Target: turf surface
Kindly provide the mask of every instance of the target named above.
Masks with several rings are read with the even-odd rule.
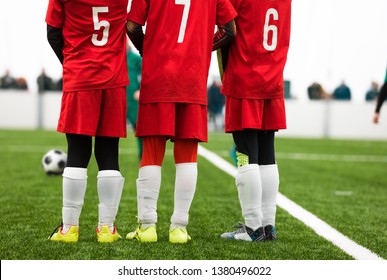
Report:
[[[112,244],[97,244],[95,232],[98,200],[96,189],[97,166],[93,158],[90,163],[88,187],[80,220],[81,235],[78,244],[65,244],[49,242],[47,238],[61,220],[62,193],[60,176],[48,176],[44,173],[40,162],[44,153],[52,148],[67,149],[64,135],[51,131],[34,131],[0,130],[0,192],[2,227],[0,234],[0,256],[2,260],[174,260],[345,260],[351,257],[280,208],[277,211],[277,224],[278,240],[274,242],[257,243],[235,242],[220,239],[219,235],[224,231],[230,230],[233,224],[242,220],[234,179],[201,157],[198,161],[199,171],[197,190],[191,209],[188,229],[193,241],[183,246],[168,243],[168,227],[173,205],[174,166],[170,142],[168,146],[163,168],[162,186],[158,206],[159,221],[158,226],[159,242],[154,244],[142,244],[124,239]],[[359,244],[371,250],[383,258],[387,258],[387,202],[387,145],[382,141],[278,138],[276,142],[277,159],[281,177],[280,192],[317,216]],[[119,232],[123,236],[136,227],[136,201],[135,182],[138,170],[136,142],[131,133],[127,139],[121,140],[120,168],[126,180],[116,224]],[[231,136],[221,133],[211,133],[208,142],[202,146],[232,162],[229,152],[232,145]]]

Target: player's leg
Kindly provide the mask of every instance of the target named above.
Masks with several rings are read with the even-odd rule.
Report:
[[[262,185],[260,176],[260,172],[258,164],[258,130],[248,129],[233,132],[233,138],[236,146],[238,167],[236,178],[236,184],[240,203],[245,224],[241,229],[233,233],[224,234],[223,237],[233,239],[237,239],[249,241],[260,241],[263,239],[262,216],[261,204],[262,192]]]
[[[176,106],[176,115],[175,119],[176,129],[175,135],[172,139],[174,142],[174,157],[176,168],[174,198],[174,211],[171,220],[169,241],[173,243],[187,243],[191,238],[188,234],[186,228],[189,221],[189,212],[195,193],[198,174],[197,164],[198,142],[206,142],[208,139],[207,125],[208,127],[208,111],[207,106],[196,104],[178,103]]]
[[[143,154],[140,166],[139,175],[137,180],[138,212],[138,220],[142,227],[146,228],[150,226],[155,226],[157,222],[157,205],[161,184],[161,168],[165,153],[166,147],[166,137],[162,136],[150,136],[143,138]]]
[[[263,218],[262,222],[265,229],[266,240],[272,240],[276,239],[275,225],[276,209],[276,201],[279,188],[279,176],[278,167],[275,161],[275,154],[274,143],[275,131],[261,131],[258,136],[259,148],[259,165],[261,177],[262,185],[262,210]]]
[[[236,149],[237,173],[235,182],[237,187],[239,200],[245,224],[240,224],[235,227],[240,228],[234,232],[225,233],[220,236],[224,238],[250,241],[262,241],[264,238],[262,223],[261,198],[262,192],[262,188],[258,163],[258,130],[262,125],[262,119],[264,104],[262,100],[246,99],[240,99],[227,96],[225,107],[225,132],[232,133]]]
[[[102,90],[93,90],[91,91],[86,91],[64,92],[62,96],[62,100],[60,116],[57,129],[58,131],[66,134],[68,145],[68,157],[67,166],[64,171],[63,176],[63,215],[64,230],[66,230],[68,224],[78,223],[80,212],[82,208],[87,182],[87,168],[92,152],[92,137],[97,134],[100,124],[102,97]],[[123,96],[126,103],[125,88],[123,88],[124,91]],[[119,111],[114,106],[114,112]],[[74,226],[69,229],[73,230]]]
[[[62,235],[60,231],[76,232],[78,227],[80,213],[83,205],[87,182],[87,168],[92,152],[92,136],[95,132],[98,124],[99,110],[94,110],[95,106],[89,104],[99,104],[101,95],[96,91],[85,91],[81,92],[77,91],[75,92],[64,92],[62,96],[61,106],[61,110],[57,128],[58,131],[66,134],[68,146],[68,156],[67,165],[63,174],[63,207],[62,211],[63,223],[63,227],[57,234],[52,236],[50,240],[55,240],[67,242],[69,239],[74,240],[78,240],[78,236],[73,238],[68,238],[69,234]]]
[[[138,177],[136,181],[137,193],[137,202],[138,212],[137,214],[139,226],[135,231],[128,234],[127,239],[136,239],[142,242],[157,242],[157,236],[156,228],[157,218],[157,205],[161,182],[161,168],[165,152],[167,139],[174,135],[175,131],[175,103],[152,103],[150,104],[139,104],[138,113],[138,117],[136,125],[136,136],[142,138],[143,150]]]
[[[283,98],[279,98],[279,99],[265,100],[265,108],[263,118],[263,128],[259,136],[259,162],[262,184],[262,200],[263,224],[265,231],[265,240],[275,240],[276,238],[275,224],[276,212],[276,201],[279,188],[279,174],[278,167],[275,160],[275,148],[274,144],[275,140],[275,133],[277,130],[286,128],[286,124],[285,103]]]
[[[92,152],[92,140],[91,136],[72,134],[66,134],[66,137],[68,145],[68,152],[67,165],[63,173],[62,185],[63,193],[62,220],[62,226],[59,231],[51,236],[50,239],[54,241],[74,242],[78,241],[79,219],[84,202],[84,200],[87,184],[87,168]]]
[[[79,217],[82,209],[87,183],[87,168],[92,152],[92,137],[83,135],[71,134],[66,134],[68,146],[68,158],[67,165],[64,171],[63,176],[63,225],[65,231],[69,225],[79,225]]]
[[[119,170],[119,137],[109,137],[97,136],[95,139],[95,156],[99,170],[97,177],[97,188],[99,201],[98,210],[98,221],[97,236],[99,242],[110,242],[118,240],[120,237],[114,225],[120,202],[125,179],[121,174]]]
[[[120,202],[125,179],[121,174],[119,168],[119,138],[125,138],[127,133],[126,126],[126,115],[127,111],[126,98],[126,90],[124,86],[119,88],[101,90],[101,101],[99,105],[100,109],[99,120],[97,130],[95,136],[95,156],[99,170],[97,177],[97,186],[99,202],[98,209],[98,218],[97,237],[99,242],[112,242],[121,238],[114,225]]]
[[[185,227],[188,225],[190,207],[194,197],[196,186],[198,173],[197,164],[197,157],[198,141],[194,139],[186,139],[184,140],[176,140],[174,143],[174,156],[176,167],[176,172],[174,194],[174,210],[171,218],[170,233],[170,241],[173,243],[186,243],[190,238]]]
[[[138,177],[136,181],[137,195],[137,216],[139,225],[135,231],[129,233],[126,238],[129,239],[136,239],[141,242],[156,242],[158,238],[157,237],[156,227],[157,221],[157,205],[161,184],[161,169],[166,147],[166,137],[162,136],[147,136],[143,138],[143,152]]]

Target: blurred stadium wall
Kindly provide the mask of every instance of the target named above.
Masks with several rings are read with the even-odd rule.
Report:
[[[355,103],[351,101],[302,101],[295,99],[286,99],[287,129],[279,132],[277,136],[286,137],[324,138],[361,139],[387,140],[387,109],[381,111],[380,123],[376,125],[372,123],[372,119],[375,106],[374,102]],[[0,93],[0,129],[42,129],[55,130],[60,110],[61,92],[47,92],[39,94],[30,92],[14,90],[2,90]]]

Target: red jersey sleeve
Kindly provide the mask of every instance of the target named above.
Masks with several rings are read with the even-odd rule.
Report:
[[[131,7],[129,13],[128,12],[128,17],[127,19],[137,23],[143,26],[144,26],[148,15],[148,12],[149,4],[147,0],[139,0],[135,1],[132,1]]]
[[[46,17],[46,23],[51,26],[58,28],[62,28],[63,27],[64,13],[62,4],[60,0],[49,0],[47,12]]]
[[[217,11],[216,24],[219,26],[221,26],[229,22],[234,19],[237,15],[237,13],[234,8],[230,3],[229,0],[218,0],[217,7]]]

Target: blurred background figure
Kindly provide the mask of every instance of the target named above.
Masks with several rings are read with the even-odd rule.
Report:
[[[377,83],[373,81],[372,83],[371,81],[371,85],[369,89],[366,93],[365,98],[366,101],[373,101],[377,99],[379,95],[379,87],[378,83]]]
[[[45,91],[54,90],[54,83],[52,78],[47,75],[44,68],[43,68],[40,75],[38,76],[37,81],[38,85],[38,89],[39,93],[41,93]]]
[[[311,84],[307,89],[308,96],[310,100],[320,100],[325,99],[329,96],[327,94],[320,83],[315,82]]]
[[[138,106],[140,83],[141,79],[142,59],[140,55],[134,52],[132,48],[128,42],[127,49],[127,54],[128,72],[130,84],[126,89],[128,109],[127,112],[127,119],[135,132],[136,128],[138,111]],[[137,137],[137,141],[138,151],[139,160],[141,161],[142,153],[142,139],[139,137]]]
[[[332,95],[332,99],[339,100],[351,100],[351,92],[350,88],[346,85],[344,79],[339,86],[335,89]]]
[[[14,89],[27,90],[28,88],[27,80],[23,77],[21,77],[15,78],[10,75],[10,71],[8,70],[6,70],[5,74],[0,79],[0,88],[3,89]]]
[[[10,71],[7,69],[4,75],[0,79],[0,88],[5,89],[12,89],[17,88],[17,82],[15,78],[11,76]]]
[[[209,129],[212,130],[218,131],[223,130],[224,123],[223,114],[223,110],[225,102],[225,98],[223,94],[220,93],[220,82],[214,79],[212,83],[209,87],[207,91],[208,93],[208,106],[209,120],[208,118],[209,124]]]
[[[28,88],[27,80],[23,77],[20,77],[16,79],[16,88],[18,89],[27,90]]]
[[[62,91],[63,87],[63,78],[61,77],[55,82],[54,83],[54,90],[61,91]]]
[[[291,93],[291,81],[289,80],[284,80],[284,98],[287,99],[294,99],[294,98]]]
[[[377,124],[379,123],[380,111],[382,106],[384,102],[387,97],[387,68],[386,71],[384,82],[380,90],[380,93],[377,99],[377,101],[375,111],[373,118],[373,123]]]

